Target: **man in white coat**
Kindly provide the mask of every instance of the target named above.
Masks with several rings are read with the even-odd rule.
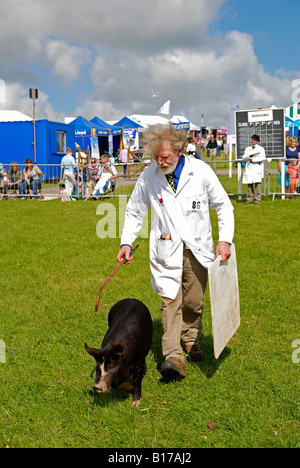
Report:
[[[230,245],[233,239],[234,229],[233,207],[217,176],[207,164],[200,160],[182,154],[186,141],[186,133],[171,126],[156,125],[145,132],[146,143],[153,156],[155,163],[145,169],[139,178],[127,206],[120,248],[117,258],[120,263],[125,258],[129,263],[131,247],[141,228],[144,217],[152,205],[154,212],[154,218],[150,234],[150,257],[151,281],[154,291],[161,296],[162,302],[161,308],[163,329],[162,348],[164,359],[160,369],[163,376],[185,378],[185,358],[180,342],[181,338],[184,349],[191,360],[201,361],[204,354],[197,344],[202,328],[203,298],[207,282],[207,269],[215,259],[209,208],[216,209],[218,220],[219,240],[216,250],[216,256],[220,255],[225,262],[230,256]]]
[[[251,138],[252,145],[246,148],[244,154],[242,158],[247,161],[244,172],[243,176],[242,183],[248,185],[248,190],[246,202],[243,204],[249,204],[254,201],[255,204],[259,204],[261,200],[261,185],[262,179],[264,175],[264,166],[263,161],[266,159],[265,150],[263,147],[258,144],[260,141],[260,137],[257,135],[253,135]]]

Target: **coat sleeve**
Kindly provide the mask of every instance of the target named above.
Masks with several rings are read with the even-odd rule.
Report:
[[[242,158],[244,160],[248,160],[249,158],[249,147],[247,147],[247,149],[246,147],[243,155]]]
[[[208,196],[208,200],[210,208],[216,210],[218,220],[219,242],[222,241],[227,242],[230,244],[232,243],[234,234],[234,218],[233,211],[234,209],[230,200],[218,178],[210,166],[207,169],[208,171],[206,183],[206,187]]]
[[[259,150],[259,155],[255,156],[253,156],[252,162],[254,162],[255,163],[264,161],[266,159],[265,150],[263,147],[260,147]]]
[[[144,175],[146,171],[144,171],[139,178],[127,205],[125,215],[125,219],[121,239],[121,245],[132,245],[138,235],[139,232],[142,227],[143,223],[144,216],[148,213],[151,205],[147,189]]]

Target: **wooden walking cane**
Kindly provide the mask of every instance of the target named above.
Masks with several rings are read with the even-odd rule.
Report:
[[[126,259],[124,258],[122,262],[119,263],[119,264],[113,271],[103,285],[101,286],[99,291],[98,294],[96,302],[95,311],[96,313],[98,310],[100,298],[102,291],[104,288],[115,274],[121,266],[125,263]],[[139,244],[138,244],[131,250],[130,255],[131,256],[132,256],[139,246]]]

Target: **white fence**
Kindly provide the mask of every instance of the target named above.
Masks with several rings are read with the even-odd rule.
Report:
[[[62,165],[37,165],[43,175],[31,181],[29,186],[24,179],[24,174],[25,164],[18,165],[20,179],[8,179],[8,174],[10,169],[10,165],[0,165],[0,191],[2,198],[13,199],[41,199],[48,200],[59,198],[64,188]],[[231,163],[227,160],[204,161],[212,166],[228,195],[237,197],[241,200],[247,193],[247,185],[242,184],[242,175],[243,173],[242,160],[237,160]],[[118,177],[114,180],[114,185],[111,189],[104,193],[103,198],[112,196],[119,197],[131,195],[134,186],[139,176],[148,164],[144,162],[136,162],[129,164],[122,164],[118,163],[114,165],[117,171]],[[278,170],[279,164],[278,160],[264,163],[264,178],[262,184],[262,195],[267,196],[273,196],[273,201],[276,196],[284,198],[289,190],[289,187],[285,187],[286,174],[285,169],[286,165],[282,164],[281,178]],[[89,166],[83,166],[82,168],[78,168],[75,177],[76,182],[74,188],[73,195],[73,199],[81,199],[86,200],[95,198],[92,193],[93,191],[95,175],[97,171],[91,171]],[[299,186],[295,196],[299,195]]]

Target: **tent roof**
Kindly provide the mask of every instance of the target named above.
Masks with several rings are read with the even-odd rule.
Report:
[[[94,118],[90,120],[91,123],[106,128],[110,131],[110,133],[114,135],[118,135],[123,133],[123,128],[120,126],[115,125],[111,125],[108,123],[95,116]]]
[[[80,116],[74,120],[67,125],[74,125],[75,127],[75,136],[90,136],[91,134],[91,129],[94,128],[96,129],[97,135],[101,136],[105,136],[109,135],[110,132],[108,128],[105,128],[95,124],[96,123],[92,123],[86,119],[81,116]]]
[[[143,126],[135,121],[126,116],[114,124],[116,126],[121,127],[124,129],[130,130],[143,128]]]
[[[171,123],[178,128],[190,130],[195,131],[200,131],[201,129],[201,127],[190,122],[185,116],[177,115],[175,116],[173,116],[170,120]]]
[[[0,122],[5,122],[24,121],[30,121],[33,119],[27,115],[20,112],[16,110],[0,110]]]
[[[128,117],[143,127],[146,128],[149,126],[157,124],[168,124],[169,120],[165,118],[161,117],[157,115],[144,115],[134,114]]]

